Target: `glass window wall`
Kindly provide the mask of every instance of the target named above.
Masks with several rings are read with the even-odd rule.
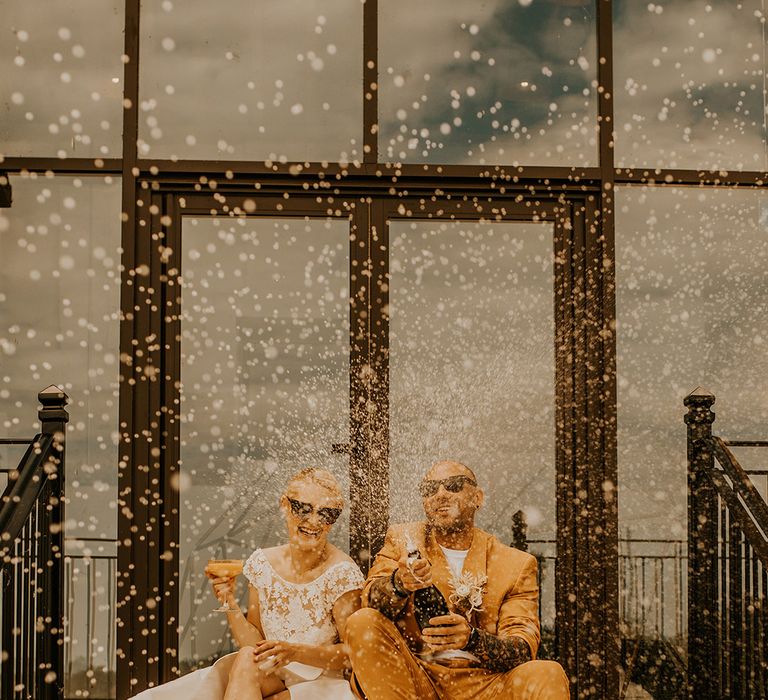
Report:
[[[621,166],[726,170],[765,170],[768,166],[766,158],[765,85],[765,3],[761,0],[745,0],[737,2],[708,2],[704,0],[675,0],[671,2],[635,2],[631,0],[614,0],[614,75],[616,160]]]
[[[92,158],[119,157],[121,153],[123,70],[123,3],[116,0],[57,0],[53,2],[22,0],[3,0],[0,4],[4,34],[0,45],[0,154],[7,156],[85,157]]]
[[[554,629],[555,497],[553,232],[551,224],[390,221],[390,511],[392,523],[424,519],[417,485],[433,462],[445,459],[458,460],[473,469],[486,498],[476,523],[510,545],[516,513],[524,514],[531,551],[540,558],[542,621],[545,657],[552,649]]]
[[[10,209],[0,210],[0,248],[3,264],[0,268],[0,419],[4,436],[32,437],[39,430],[37,392],[51,384],[59,386],[70,396],[66,472],[69,501],[66,508],[69,537],[116,538],[120,259],[120,179],[87,177],[79,178],[11,177],[15,204]]]
[[[362,4],[357,0],[230,0],[224,5],[198,0],[172,3],[168,0],[143,0],[140,75],[139,155],[143,157],[246,160],[351,162],[362,159]]]
[[[764,348],[768,338],[768,200],[762,193],[747,191],[625,187],[618,190],[617,205],[618,445],[619,449],[620,523],[622,537],[687,539],[687,459],[683,398],[699,386],[716,395],[714,432],[726,438],[763,438],[768,417],[768,362]]]
[[[512,540],[512,515],[520,509],[527,514],[531,539],[555,539],[553,234],[551,224],[391,221],[390,226],[390,290],[390,502],[393,522],[423,518],[417,483],[435,460],[455,459],[471,466],[488,494],[477,523],[507,542]]]
[[[388,0],[379,4],[379,64],[380,160],[392,162],[427,162],[456,164],[502,164],[593,165],[597,162],[596,35],[594,0],[550,2],[439,0]]]
[[[332,454],[332,445],[349,441],[349,220],[239,219],[236,223],[210,218],[185,218],[183,228],[182,347],[181,514],[181,670],[208,663],[232,644],[223,613],[211,612],[217,605],[203,572],[208,558],[247,558],[254,549],[284,543],[285,524],[278,503],[288,476],[309,465],[329,469],[336,475],[348,500],[348,456]],[[348,507],[333,528],[331,540],[342,549],[349,550]]]

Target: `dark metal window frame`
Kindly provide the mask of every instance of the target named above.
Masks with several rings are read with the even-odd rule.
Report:
[[[121,651],[135,668],[119,677],[128,684],[131,676],[142,686],[171,678],[176,670],[180,519],[178,491],[174,487],[179,460],[180,288],[183,216],[349,218],[354,239],[350,249],[350,453],[351,511],[350,550],[364,567],[381,544],[388,522],[388,348],[389,220],[552,221],[554,231],[555,271],[553,302],[555,311],[556,461],[558,568],[556,579],[558,654],[573,676],[591,684],[609,682],[604,669],[596,669],[590,659],[617,648],[617,570],[615,501],[606,499],[603,483],[615,480],[615,460],[611,456],[613,338],[603,332],[612,299],[610,276],[602,264],[607,254],[599,226],[600,194],[594,186],[581,194],[531,196],[530,186],[517,184],[502,195],[468,195],[464,182],[437,195],[432,184],[421,197],[396,191],[371,194],[354,182],[345,183],[338,194],[317,194],[252,177],[234,176],[211,192],[202,190],[199,175],[159,176],[139,180],[136,212],[137,235],[125,243],[124,264],[127,270],[123,297],[120,474],[119,588],[122,592],[120,611]],[[148,628],[150,635],[130,634]]]
[[[121,175],[123,196],[121,332],[120,451],[119,478],[118,699],[172,677],[177,662],[179,502],[171,481],[178,464],[179,301],[172,261],[162,258],[162,246],[178,251],[182,198],[186,213],[229,215],[247,197],[258,200],[259,214],[349,217],[364,246],[352,246],[350,263],[352,360],[372,367],[368,380],[350,375],[352,518],[363,525],[352,534],[354,549],[374,550],[386,524],[386,498],[370,491],[372,462],[381,484],[386,476],[386,456],[367,453],[374,431],[386,430],[388,394],[386,291],[387,222],[403,204],[417,218],[435,217],[441,209],[463,202],[462,218],[533,218],[533,210],[551,213],[556,222],[558,274],[554,297],[555,311],[558,568],[557,581],[558,651],[579,696],[618,697],[618,516],[615,490],[605,488],[606,482],[616,485],[615,280],[613,193],[616,185],[694,186],[768,188],[768,173],[615,167],[613,144],[612,0],[596,0],[598,69],[598,167],[429,165],[378,163],[378,0],[366,0],[363,15],[363,162],[358,165],[143,159],[138,157],[139,53],[140,0],[125,0],[123,157],[108,159],[5,157],[1,168],[10,174]],[[377,425],[353,415],[362,398],[376,405]]]

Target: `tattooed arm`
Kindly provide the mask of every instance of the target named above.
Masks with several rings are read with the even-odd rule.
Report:
[[[368,590],[368,605],[393,620],[399,617],[405,609],[409,598],[409,594],[402,590],[398,591],[396,585],[393,581],[393,575],[380,577],[372,582]]]
[[[385,538],[385,542],[381,550],[377,555],[368,577],[368,581],[363,593],[363,605],[371,607],[393,620],[401,616],[406,609],[413,592],[432,585],[431,564],[427,559],[418,559],[409,563],[406,552],[401,543],[404,538],[402,534],[397,534],[391,528]]]
[[[528,642],[520,636],[500,637],[470,625],[465,617],[454,612],[448,615],[432,618],[431,625],[423,630],[422,637],[431,651],[464,650],[473,654],[480,662],[483,668],[499,673],[508,671],[523,663],[532,660],[533,656]]]
[[[477,628],[473,628],[469,641],[464,648],[476,656],[480,661],[483,667],[495,672],[506,672],[525,662],[533,660],[531,650],[527,642],[521,637],[501,638]]]

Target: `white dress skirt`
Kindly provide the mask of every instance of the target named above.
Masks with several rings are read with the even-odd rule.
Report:
[[[258,593],[261,625],[266,638],[302,644],[320,645],[337,643],[339,637],[332,618],[334,603],[345,593],[362,588],[364,579],[358,567],[347,561],[334,564],[313,581],[306,583],[292,583],[282,578],[270,565],[262,550],[257,549],[245,563],[243,574]],[[212,666],[197,670],[168,683],[147,690],[135,696],[133,700],[222,700],[227,686],[228,676],[236,655],[232,653],[218,659]],[[292,661],[274,674],[285,682],[292,700],[355,700],[349,685],[340,671],[326,670]]]

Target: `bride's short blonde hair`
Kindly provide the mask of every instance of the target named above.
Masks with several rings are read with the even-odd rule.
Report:
[[[344,507],[344,499],[341,488],[337,480],[332,473],[325,469],[310,467],[301,469],[301,470],[290,477],[286,485],[285,493],[288,494],[294,485],[303,482],[310,482],[314,483],[328,491],[338,502],[339,507]]]

